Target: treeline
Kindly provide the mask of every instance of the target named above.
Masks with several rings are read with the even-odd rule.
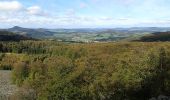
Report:
[[[33,41],[28,40],[28,41],[12,42],[7,41],[9,42],[0,42],[0,52],[5,53],[17,53],[21,54],[19,53],[34,54],[43,54],[50,53],[50,47],[51,45],[60,46],[61,44],[62,43],[47,41]]]
[[[26,98],[29,100],[35,100],[33,99],[42,100],[125,100],[147,100],[152,97],[156,97],[160,95],[170,95],[170,76],[170,43],[141,43],[137,42],[125,43],[102,43],[80,44],[67,44],[54,42],[42,41],[23,41],[18,43],[13,42],[11,43],[2,42],[1,44],[3,48],[12,49],[6,51],[2,49],[0,57],[1,58],[0,63],[2,65],[9,64],[13,70],[13,82],[19,86],[24,87],[29,90],[32,89],[34,90],[33,95],[31,93],[26,95],[16,95],[20,98]],[[19,50],[17,49],[22,47],[26,47],[26,48]]]

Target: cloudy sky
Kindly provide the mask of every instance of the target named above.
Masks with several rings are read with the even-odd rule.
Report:
[[[0,28],[6,28],[16,26],[35,28],[88,28],[101,28],[124,27],[136,27],[153,26],[170,27],[170,0],[0,0]]]

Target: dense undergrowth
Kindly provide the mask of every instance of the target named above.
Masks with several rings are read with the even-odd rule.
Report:
[[[1,52],[0,57],[0,69],[13,69],[13,82],[19,86],[23,87],[26,89],[34,89],[34,99],[41,100],[125,100],[146,100],[152,97],[156,97],[160,95],[170,95],[170,43],[168,42],[142,43],[144,42],[103,43],[79,44],[70,44],[53,42],[45,41],[23,41],[19,42],[0,42],[0,49]],[[26,99],[31,99],[31,95]]]

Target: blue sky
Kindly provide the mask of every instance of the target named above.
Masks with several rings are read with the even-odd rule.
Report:
[[[46,28],[102,28],[125,27],[155,27],[153,26],[162,27],[170,27],[170,0],[0,0],[0,28],[6,28],[14,26],[18,26],[36,28],[41,28],[39,27]]]

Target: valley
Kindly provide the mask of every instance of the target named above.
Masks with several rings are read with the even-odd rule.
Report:
[[[82,42],[86,43],[95,42],[102,42],[121,41],[130,41],[138,39],[143,36],[151,34],[157,32],[165,32],[170,31],[170,28],[168,27],[143,27],[125,28],[100,28],[102,29],[98,28],[90,29],[92,28],[72,29],[46,29],[40,28],[34,29],[28,28],[24,28],[17,26],[15,26],[15,27],[7,29],[0,29],[3,30],[15,33],[21,35],[29,37],[36,39],[42,39],[59,41],[68,42]]]
[[[170,0],[0,0],[0,100],[170,100]]]

